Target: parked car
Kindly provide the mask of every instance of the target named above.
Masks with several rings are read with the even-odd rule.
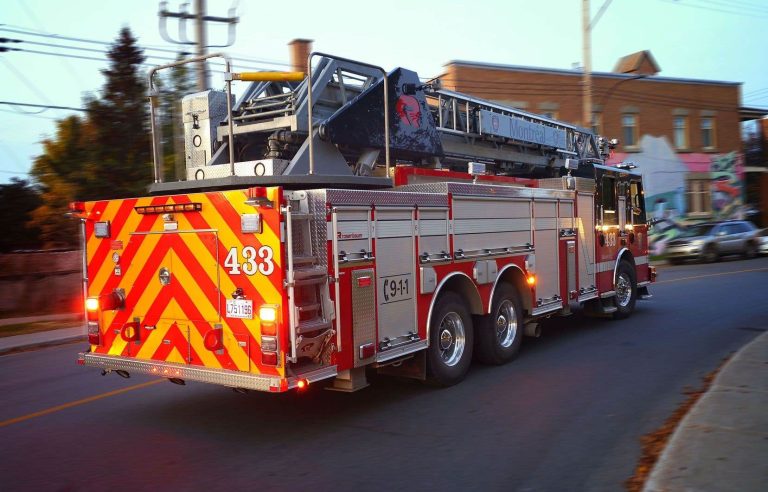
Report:
[[[768,255],[768,228],[762,230],[758,233],[759,245],[759,253],[764,255]]]
[[[665,252],[670,263],[678,264],[687,259],[697,259],[707,262],[717,261],[722,255],[738,254],[748,258],[756,257],[762,244],[757,229],[750,221],[730,221],[702,223],[686,228],[679,237],[669,242]]]

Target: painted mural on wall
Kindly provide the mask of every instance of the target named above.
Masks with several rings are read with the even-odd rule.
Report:
[[[743,156],[735,152],[724,154],[712,154],[694,153],[676,154],[665,137],[656,137],[645,135],[640,140],[640,153],[616,153],[609,159],[608,164],[617,164],[623,162],[632,162],[643,175],[647,216],[655,222],[650,234],[652,254],[662,254],[668,242],[678,236],[687,224],[698,221],[695,217],[690,216],[687,209],[686,190],[686,177],[694,175],[710,177],[709,191],[711,200],[712,214],[707,220],[734,218],[741,218],[744,209],[743,196],[744,171],[743,166]]]

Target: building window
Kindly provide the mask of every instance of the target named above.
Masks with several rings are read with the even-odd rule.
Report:
[[[686,182],[686,205],[688,215],[709,215],[711,211],[710,179],[688,179]]]
[[[622,117],[622,127],[623,143],[624,147],[636,147],[638,144],[638,119],[636,114],[624,114]]]
[[[594,112],[592,115],[592,125],[591,123],[592,132],[596,135],[602,135],[602,113],[598,112]]]
[[[705,149],[714,149],[716,145],[715,140],[715,125],[714,118],[710,117],[703,117],[701,120],[701,129],[702,147]]]
[[[681,150],[688,149],[688,118],[685,116],[674,116],[673,133],[674,145],[676,149]]]

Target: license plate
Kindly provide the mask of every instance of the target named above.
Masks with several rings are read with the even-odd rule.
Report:
[[[232,318],[253,319],[253,300],[237,299],[228,299],[226,302],[226,317]]]

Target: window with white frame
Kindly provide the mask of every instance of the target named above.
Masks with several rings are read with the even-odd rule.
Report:
[[[592,132],[597,135],[602,135],[602,112],[592,112],[592,122],[591,124]]]
[[[688,149],[688,120],[687,116],[675,116],[673,122],[673,131],[674,147],[679,150]]]
[[[622,127],[623,145],[626,147],[637,147],[639,138],[638,135],[638,118],[636,114],[625,113],[622,117]]]
[[[713,117],[702,117],[700,123],[701,133],[702,147],[705,149],[713,149],[716,147],[715,134],[715,123]]]
[[[702,178],[693,176],[686,179],[686,206],[688,215],[707,215],[711,214],[711,196],[710,185],[711,181],[709,177]]]

